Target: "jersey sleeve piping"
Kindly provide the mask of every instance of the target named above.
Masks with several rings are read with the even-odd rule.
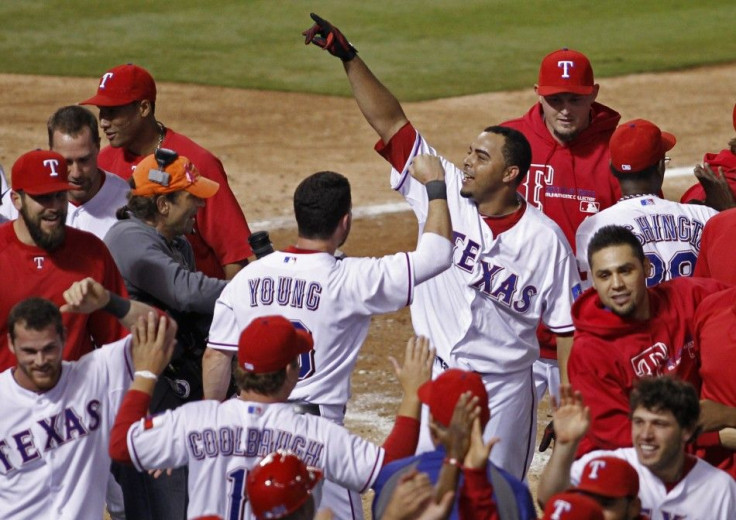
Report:
[[[384,451],[381,447],[378,451],[375,462],[368,480],[367,480],[363,486],[359,491],[361,494],[368,490],[373,484],[378,476],[380,470],[383,465]]]
[[[218,350],[235,351],[238,349],[238,346],[234,344],[208,341],[207,346],[214,349]]]
[[[142,464],[135,448],[135,445],[133,441],[133,436],[137,431],[140,428],[141,422],[140,420],[137,424],[132,425],[128,432],[128,437],[129,453],[131,456],[131,460],[138,471],[141,472],[146,471]]]
[[[407,253],[404,253],[407,265],[407,297],[406,306],[410,305],[413,300],[414,274],[412,270],[412,265],[410,257]]]
[[[400,180],[397,185],[394,189],[396,191],[400,191],[407,178],[409,175],[408,163],[407,165],[406,162],[402,171]],[[421,138],[417,131],[414,144],[411,153],[409,157],[414,157],[417,153],[421,142]]]

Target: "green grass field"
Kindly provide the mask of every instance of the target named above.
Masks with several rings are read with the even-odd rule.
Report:
[[[307,14],[313,10],[340,27],[376,72],[405,101],[526,87],[534,83],[541,58],[549,51],[565,46],[584,51],[591,59],[598,77],[686,68],[699,65],[736,61],[736,38],[732,36],[736,3],[719,0],[614,0],[610,1],[492,0],[400,0],[325,0],[309,2],[298,0],[174,0],[169,2],[123,0],[104,2],[88,0],[3,0],[0,4],[0,18],[3,24],[0,34],[0,68],[2,72],[98,77],[104,70],[123,62],[136,62],[150,69],[157,80],[263,89],[347,95],[347,87],[335,62],[315,48],[304,48],[300,33],[312,23]]]

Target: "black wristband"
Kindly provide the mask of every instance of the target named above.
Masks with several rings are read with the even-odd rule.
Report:
[[[101,309],[115,316],[117,319],[121,319],[127,315],[131,306],[130,300],[124,298],[112,292],[109,292],[110,298],[108,304]]]
[[[442,180],[436,180],[427,182],[425,186],[429,202],[436,199],[440,199],[447,200],[447,190],[446,183]]]

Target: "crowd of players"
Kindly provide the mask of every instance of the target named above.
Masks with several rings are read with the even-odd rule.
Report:
[[[408,120],[395,96],[378,80],[339,29],[314,14],[304,40],[340,58],[360,111],[380,138],[375,149],[391,164],[390,185],[405,197],[420,223],[416,249],[379,258],[342,258],[338,249],[348,238],[352,222],[350,182],[337,172],[318,172],[304,179],[293,194],[298,237],[293,246],[248,263],[250,231],[218,158],[155,118],[156,85],[148,71],[134,64],[120,65],[102,74],[94,97],[56,111],[48,120],[49,150],[30,151],[15,161],[0,212],[0,276],[4,278],[0,309],[0,512],[7,518],[100,518],[105,507],[112,519],[257,518],[363,518],[360,493],[374,489],[373,517],[389,519],[425,518],[532,519],[537,513],[525,480],[535,448],[537,404],[548,389],[557,404],[549,431],[556,440],[535,497],[548,519],[736,518],[736,387],[727,371],[733,344],[735,271],[730,261],[730,229],[736,225],[736,140],[694,169],[699,181],[677,203],[662,198],[662,184],[675,136],[640,118],[621,124],[619,113],[599,103],[591,65],[582,53],[563,48],[544,57],[535,90],[540,100],[523,117],[484,129],[470,144],[461,168],[441,157]],[[351,375],[372,316],[409,306],[416,335],[407,342],[403,363],[393,362],[403,395],[392,431],[380,447],[343,428]],[[99,120],[81,104],[98,107]],[[101,150],[100,127],[110,143]]]

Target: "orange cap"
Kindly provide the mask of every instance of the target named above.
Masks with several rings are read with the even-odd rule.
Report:
[[[212,197],[219,190],[219,183],[206,178],[200,175],[197,169],[188,158],[181,156],[161,170],[156,160],[155,155],[151,154],[143,159],[136,167],[133,173],[135,188],[130,191],[134,196],[148,196],[175,192],[182,190],[187,191],[193,195],[204,199]]]

